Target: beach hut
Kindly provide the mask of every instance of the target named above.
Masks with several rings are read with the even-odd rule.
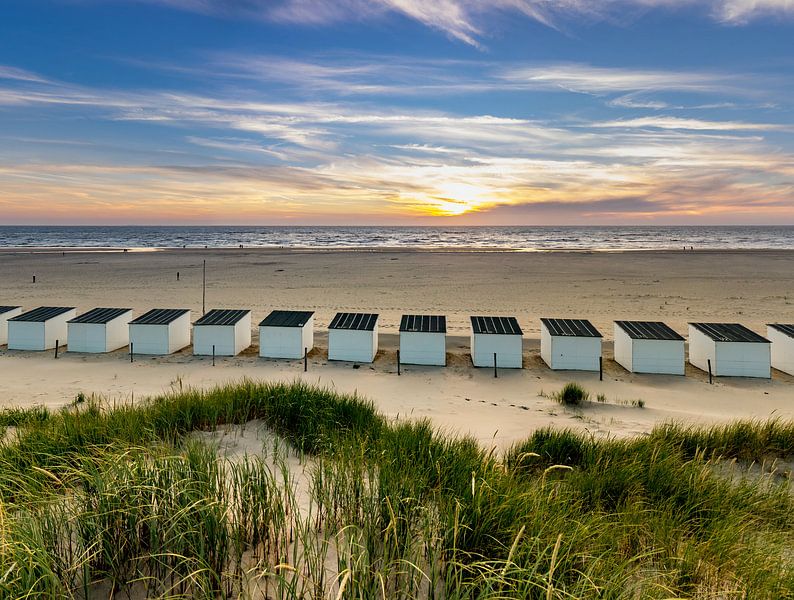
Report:
[[[8,338],[8,320],[21,314],[22,310],[20,306],[0,306],[0,345],[4,345],[7,344]]]
[[[110,352],[129,345],[129,323],[132,317],[132,310],[127,308],[96,308],[68,321],[68,352],[101,353]]]
[[[614,321],[614,359],[630,372],[642,373],[685,375],[685,349],[684,337],[662,322],[636,321]]]
[[[242,309],[212,309],[194,323],[193,332],[193,355],[200,355],[235,356],[251,345],[251,311]]]
[[[328,360],[337,360],[361,362],[373,362],[378,349],[378,314],[360,313],[337,313],[328,328]]]
[[[137,354],[166,355],[184,348],[190,344],[190,309],[153,309],[129,322],[129,332],[131,351]]]
[[[562,370],[599,371],[602,345],[602,336],[590,321],[581,319],[571,319],[541,318],[541,357],[551,369]]]
[[[771,343],[771,366],[786,373],[794,375],[794,324],[769,324],[767,327],[767,336]]]
[[[402,315],[399,332],[400,362],[406,364],[446,366],[446,316],[418,315]]]
[[[712,374],[719,376],[734,376],[771,378],[771,352],[769,340],[739,324],[729,323],[689,323],[689,363],[708,372],[710,360]]]
[[[76,309],[72,307],[40,307],[25,313],[20,314],[8,320],[8,348],[16,350],[29,350],[40,351],[55,348],[56,342],[61,345],[67,344],[67,321],[76,316]]]
[[[515,317],[505,317],[471,316],[471,339],[470,343],[472,362],[475,367],[522,368],[523,344],[522,331]]]
[[[305,353],[312,350],[314,342],[314,312],[307,311],[274,310],[259,324],[260,346],[259,356],[267,358],[279,358],[298,359],[303,357]]]

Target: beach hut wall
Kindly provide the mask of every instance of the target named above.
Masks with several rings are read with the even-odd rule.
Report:
[[[683,337],[662,322],[635,321],[614,321],[614,359],[630,372],[641,373],[684,375],[685,369],[685,341]]]
[[[779,370],[789,374],[794,375],[794,324],[769,324],[767,327],[767,336],[771,343],[771,366]]]
[[[335,360],[359,362],[373,362],[378,350],[378,315],[369,313],[337,313],[328,328],[328,360]]]
[[[520,369],[523,365],[523,342],[522,331],[515,317],[471,316],[471,334],[470,343],[472,362],[475,367],[494,367],[494,359],[498,368],[513,368]]]
[[[212,309],[195,322],[193,328],[193,354],[199,356],[235,356],[251,345],[251,311],[243,309]]]
[[[446,366],[446,317],[439,315],[402,315],[399,331],[400,363],[405,364]]]
[[[259,324],[259,357],[270,358],[299,359],[303,357],[305,352],[312,351],[314,344],[314,312],[308,311],[274,310]]]
[[[0,345],[6,345],[8,341],[8,320],[21,314],[22,312],[22,308],[18,306],[0,306]]]
[[[110,352],[129,345],[129,323],[132,317],[132,310],[127,308],[96,308],[68,321],[68,352],[101,353]]]
[[[767,378],[771,377],[771,347],[770,341],[740,324],[730,323],[689,323],[689,363],[702,370],[708,371],[710,362],[712,374],[716,376],[733,376]]]
[[[76,316],[76,309],[72,307],[41,307],[18,315],[8,320],[8,349],[42,351],[55,348],[56,342],[61,345],[67,344],[68,331],[67,321]]]
[[[571,319],[541,318],[541,357],[552,370],[564,370],[599,371],[602,348],[602,336],[590,321],[581,319]]]
[[[129,334],[133,352],[137,354],[158,355],[165,355],[173,353],[190,345],[190,309],[153,309],[129,322]]]

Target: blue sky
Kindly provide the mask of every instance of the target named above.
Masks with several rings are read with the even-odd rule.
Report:
[[[477,224],[724,223],[794,223],[794,0],[49,0],[4,0],[0,9],[0,222],[7,223]]]

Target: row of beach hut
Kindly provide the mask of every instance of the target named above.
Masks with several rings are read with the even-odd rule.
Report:
[[[110,352],[128,346],[136,354],[165,355],[186,348],[192,341],[189,309],[153,309],[133,320],[131,308],[97,308],[78,316],[73,307],[40,307],[23,314],[21,307],[1,306],[0,311],[0,344],[16,350],[47,350],[66,343],[69,351],[92,353]],[[794,375],[794,324],[769,324],[766,338],[738,323],[689,323],[689,363],[718,376],[771,377],[771,366]],[[663,322],[614,321],[614,358],[631,373],[685,374],[685,338]],[[541,357],[551,369],[594,371],[601,369],[602,335],[589,320],[541,318]],[[471,316],[470,350],[474,367],[522,368],[523,364],[523,334],[516,317]],[[193,323],[193,354],[199,355],[235,356],[251,345],[251,310],[212,309]],[[314,312],[275,310],[259,323],[260,357],[300,359],[314,346]],[[378,351],[378,314],[339,312],[328,325],[328,359],[372,363]],[[442,366],[446,364],[446,317],[441,315],[403,315],[399,329],[400,363]]]

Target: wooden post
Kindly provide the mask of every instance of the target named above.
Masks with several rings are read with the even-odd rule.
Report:
[[[180,273],[181,272],[177,271],[176,276],[176,280],[179,281],[180,281]]]
[[[55,349],[55,354],[54,358],[57,359],[58,359],[59,340],[56,340]]]
[[[709,384],[713,384],[712,372],[711,361],[710,359],[707,360],[708,368],[709,380]]]
[[[603,382],[603,359],[600,355],[599,360],[599,380]]]
[[[213,343],[212,348],[212,365],[214,368],[215,364],[215,346]]]
[[[129,345],[130,347],[130,363],[133,363],[134,361],[134,345],[131,341]]]
[[[496,351],[493,355],[494,374],[494,378],[496,378],[498,377],[497,370],[497,355]]]
[[[206,292],[206,258],[203,261],[203,272],[202,295],[202,315],[206,314],[205,306]]]
[[[397,362],[397,373],[399,377],[401,374],[401,365],[400,354],[400,350],[397,350],[396,354]]]
[[[304,372],[307,372],[308,368],[308,349],[306,346],[304,349]]]

